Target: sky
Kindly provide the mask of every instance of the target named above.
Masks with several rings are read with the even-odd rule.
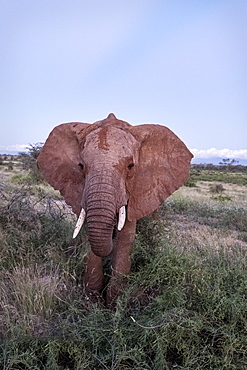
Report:
[[[61,123],[75,121],[92,123],[106,117],[111,111],[119,118],[132,124],[157,123],[168,127],[178,135],[198,158],[214,157],[247,159],[247,0],[242,0],[0,0],[0,152],[23,151],[30,144],[44,142],[52,128]]]

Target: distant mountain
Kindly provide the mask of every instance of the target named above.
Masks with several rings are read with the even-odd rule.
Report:
[[[196,157],[192,159],[191,163],[194,164],[209,164],[218,165],[221,161],[222,163],[222,158],[217,157],[205,158],[196,158]],[[247,166],[247,159],[236,158],[234,159],[239,162],[235,164],[237,164]],[[233,158],[229,159],[232,160],[232,159]]]
[[[4,150],[0,150],[0,155],[17,155],[21,152],[23,152],[27,153],[28,151],[28,150],[12,151]]]

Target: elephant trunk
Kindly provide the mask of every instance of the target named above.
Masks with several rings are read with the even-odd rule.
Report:
[[[102,179],[102,175],[88,181],[89,185],[86,190],[85,197],[86,212],[89,240],[92,251],[98,256],[103,257],[108,255],[111,253],[113,245],[112,237],[114,228],[116,224],[116,214],[121,206],[126,204],[126,201],[116,196],[117,188],[113,182],[113,178],[108,176]]]
[[[93,208],[89,208],[87,214],[87,219],[89,240],[91,247],[92,251],[97,255],[101,257],[107,256],[111,253],[112,249],[112,238],[115,221],[115,212],[111,215],[108,211],[106,215],[106,209],[102,203],[103,208],[99,209]]]

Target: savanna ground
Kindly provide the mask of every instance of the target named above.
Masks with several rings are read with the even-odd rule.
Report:
[[[88,369],[106,369],[110,370],[125,369],[145,370],[180,369],[247,369],[247,276],[246,272],[247,232],[247,172],[193,170],[191,178],[187,185],[177,191],[160,207],[159,213],[139,221],[132,257],[132,267],[128,286],[118,303],[115,312],[92,305],[85,297],[83,286],[83,257],[89,247],[85,231],[75,245],[71,238],[76,219],[57,193],[46,184],[36,184],[38,179],[21,169],[19,161],[9,164],[3,163],[0,167],[0,332],[0,369],[8,370],[31,369]]]

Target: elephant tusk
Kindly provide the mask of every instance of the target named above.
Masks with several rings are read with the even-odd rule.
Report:
[[[78,219],[74,230],[73,237],[74,239],[77,236],[84,222],[86,214],[85,210],[82,208]]]
[[[118,227],[117,227],[120,232],[124,226],[126,218],[126,213],[125,206],[122,206],[119,210],[119,214]]]

